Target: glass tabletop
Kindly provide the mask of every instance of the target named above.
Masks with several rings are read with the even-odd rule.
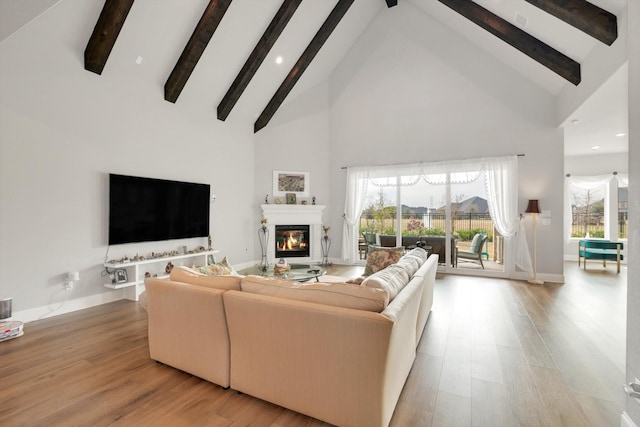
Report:
[[[257,265],[246,269],[240,270],[239,273],[243,275],[256,275],[266,277],[271,277],[287,279],[298,281],[306,281],[323,275],[327,272],[323,267],[313,264],[288,264],[292,268],[288,271],[276,272],[274,270],[274,265],[269,265],[266,271],[263,271],[262,267]]]

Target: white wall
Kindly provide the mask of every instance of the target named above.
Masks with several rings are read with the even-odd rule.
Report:
[[[125,67],[107,67],[101,77],[83,69],[83,51],[93,25],[78,24],[77,19],[94,19],[103,5],[99,2],[62,2],[28,26],[0,43],[0,297],[12,296],[14,313],[26,310],[45,313],[65,298],[62,283],[68,270],[80,270],[80,281],[67,297],[71,301],[82,298],[98,302],[120,298],[123,292],[104,289],[101,266],[107,252],[108,172],[207,183],[218,198],[211,210],[211,232],[215,245],[235,263],[252,260],[254,240],[252,209],[254,205],[253,138],[250,127],[216,121],[213,108],[188,102],[168,103],[163,100],[161,81],[146,78]],[[205,238],[110,247],[109,258],[175,249],[183,244],[193,247],[207,244]]]
[[[331,202],[329,206],[332,220],[337,227],[336,237],[341,237],[341,219],[344,202],[345,175],[340,166],[373,165],[525,154],[520,160],[520,207],[523,212],[529,198],[539,199],[543,209],[551,211],[552,225],[538,227],[538,273],[562,278],[562,193],[555,191],[563,180],[563,155],[562,132],[555,126],[555,100],[515,72],[483,53],[468,41],[440,24],[406,1],[378,15],[330,77],[330,138]]]
[[[629,25],[628,43],[629,69],[629,173],[630,177],[629,192],[629,258],[636,260],[640,257],[640,115],[640,2],[629,1],[628,7]],[[640,324],[640,289],[637,285],[640,281],[640,262],[631,262],[628,267],[627,306],[627,366],[626,379],[628,383],[640,377],[640,335],[638,331]],[[640,427],[640,404],[635,400],[627,398],[626,405],[626,411],[636,425]]]

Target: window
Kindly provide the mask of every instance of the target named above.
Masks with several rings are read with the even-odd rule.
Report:
[[[568,236],[575,239],[586,238],[602,238],[612,240],[627,238],[628,208],[628,187],[626,175],[614,173],[613,175],[583,176],[568,176],[568,185],[566,193],[567,213]]]
[[[605,185],[603,184],[593,188],[583,188],[573,185],[570,193],[572,218],[571,229],[571,238],[583,238],[587,237],[600,238],[605,238]]]
[[[618,186],[618,207],[617,211],[618,227],[618,238],[623,239],[627,239],[628,235],[628,187],[624,186],[621,182]]]

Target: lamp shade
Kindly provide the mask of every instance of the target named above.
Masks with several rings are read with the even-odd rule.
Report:
[[[541,213],[539,206],[539,201],[537,200],[529,200],[528,203],[527,207],[525,211],[527,213],[537,213],[537,214]]]

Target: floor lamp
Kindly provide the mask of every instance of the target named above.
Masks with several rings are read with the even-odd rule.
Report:
[[[544,281],[536,278],[537,271],[536,260],[537,256],[536,241],[536,225],[537,215],[541,212],[539,206],[539,200],[529,200],[525,213],[532,214],[533,220],[533,278],[528,280],[529,283],[539,285],[544,284]]]

